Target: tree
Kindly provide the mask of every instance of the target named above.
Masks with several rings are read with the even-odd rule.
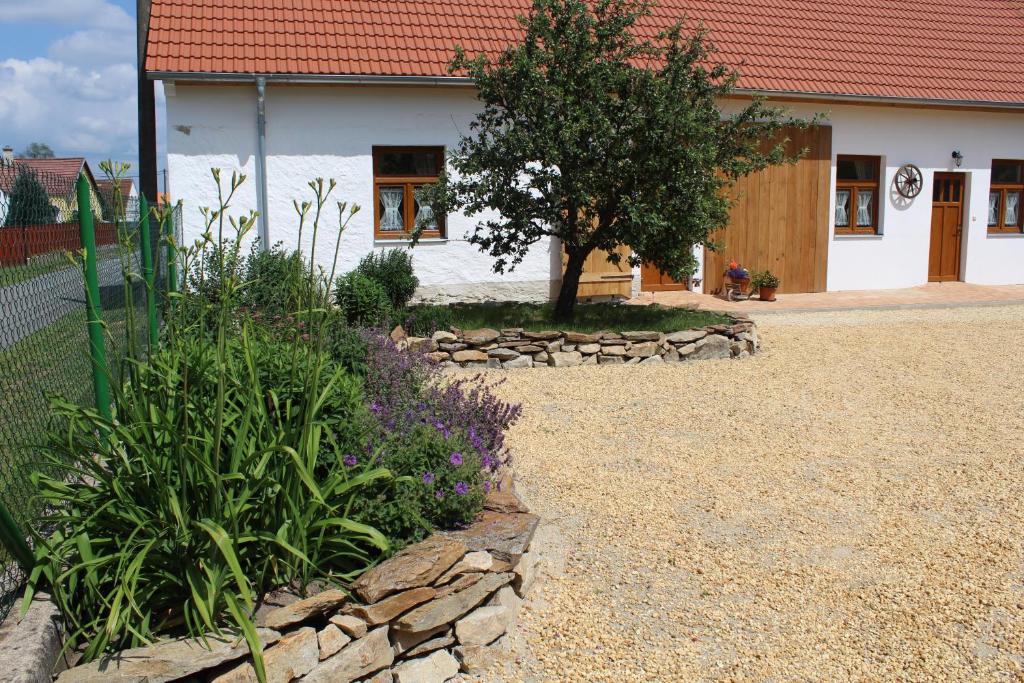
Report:
[[[499,216],[477,222],[468,240],[493,257],[495,273],[515,269],[533,244],[547,236],[559,239],[568,259],[555,312],[562,318],[571,318],[585,258],[596,249],[612,252],[621,243],[632,249],[631,264],[647,261],[679,280],[696,270],[693,245],[712,244],[709,235],[727,224],[729,203],[725,190],[740,177],[787,160],[783,142],[765,145],[787,125],[806,126],[756,98],[733,115],[722,114],[717,102],[732,92],[739,73],[714,60],[715,52],[702,25],[687,33],[682,22],[651,40],[637,37],[637,23],[651,15],[651,3],[640,0],[534,0],[530,17],[520,19],[526,32],[523,41],[492,58],[482,55],[471,59],[458,47],[449,69],[472,77],[483,107],[450,156],[451,173],[445,172],[437,185],[422,190],[422,200],[445,212],[460,210],[471,216],[494,210]]]
[[[39,159],[51,159],[55,157],[55,154],[48,144],[40,142],[32,142],[27,147],[20,155],[22,158]]]
[[[50,197],[34,171],[21,165],[10,192],[8,211],[5,225],[9,227],[40,224],[50,224],[56,222],[57,211],[50,201]]]

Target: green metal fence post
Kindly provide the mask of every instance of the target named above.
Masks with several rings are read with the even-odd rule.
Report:
[[[174,209],[162,212],[164,221],[163,230],[166,241],[167,273],[167,289],[168,293],[173,293],[177,291],[178,285],[177,263],[176,256],[174,220],[173,221]]]
[[[3,502],[0,502],[0,541],[22,568],[26,572],[30,571],[35,563],[33,553],[25,539],[25,535]]]
[[[88,330],[90,343],[90,353],[96,404],[99,414],[108,420],[112,419],[108,370],[102,324],[97,270],[95,230],[90,202],[90,188],[84,173],[79,176],[77,187],[78,210],[82,244],[85,251],[85,286]]]
[[[139,200],[140,220],[139,224],[140,234],[142,266],[146,287],[146,299],[148,319],[149,341],[149,349],[151,354],[155,351],[158,340],[158,322],[156,300],[154,267],[151,238],[151,223],[148,204],[144,195]]]

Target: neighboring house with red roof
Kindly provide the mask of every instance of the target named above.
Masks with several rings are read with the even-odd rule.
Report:
[[[77,211],[78,204],[76,183],[79,175],[84,172],[90,184],[91,201],[94,215],[102,218],[102,214],[97,183],[84,157],[52,158],[15,158],[8,147],[4,149],[5,155],[0,160],[0,226],[5,220],[12,189],[19,172],[30,170],[45,189],[56,212],[56,222],[61,223],[71,221]]]
[[[684,16],[707,23],[722,60],[740,70],[738,97],[764,94],[802,116],[824,112],[828,124],[807,139],[811,156],[796,166],[746,179],[740,186],[731,226],[715,237],[726,245],[725,253],[756,269],[770,268],[783,276],[783,292],[906,287],[934,280],[962,280],[979,283],[1024,283],[1024,10],[1016,0],[859,0],[808,2],[777,0],[661,0],[641,29],[651,36]],[[153,0],[146,56],[148,76],[166,84],[168,165],[175,196],[185,201],[185,241],[202,232],[198,208],[216,200],[208,168],[241,169],[251,177],[233,207],[258,209],[268,241],[294,244],[298,227],[291,200],[307,196],[310,177],[333,177],[339,182],[336,197],[371,208],[358,215],[343,238],[340,273],[371,250],[407,243],[406,231],[420,210],[411,195],[416,184],[428,183],[479,107],[471,83],[446,71],[455,46],[493,54],[522,35],[515,16],[528,12],[530,0],[417,0],[223,3],[219,0]],[[413,251],[424,299],[548,299],[562,271],[558,244],[538,243],[515,272],[499,276],[491,272],[492,260],[462,239],[476,220],[455,214],[440,219],[437,231]],[[632,275],[633,289],[673,288],[674,284],[638,268]],[[706,255],[706,268],[691,285],[715,288],[722,257]]]
[[[122,214],[129,220],[137,220],[139,208],[138,202],[139,193],[133,178],[121,178],[116,181],[109,178],[104,178],[96,181],[98,191],[107,206],[112,206],[115,199],[119,196],[122,207]],[[115,193],[115,187],[120,191]]]

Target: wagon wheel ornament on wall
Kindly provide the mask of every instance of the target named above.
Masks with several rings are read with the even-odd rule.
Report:
[[[895,186],[898,193],[905,198],[912,199],[919,195],[923,186],[923,179],[922,174],[919,168],[912,164],[906,164],[899,169],[895,176]]]

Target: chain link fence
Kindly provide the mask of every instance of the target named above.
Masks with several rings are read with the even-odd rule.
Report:
[[[49,396],[57,395],[89,406],[95,403],[88,331],[79,210],[75,178],[34,171],[16,164],[0,167],[0,498],[19,528],[29,530],[40,514],[30,475],[43,466],[42,450],[49,433],[60,428],[49,409]],[[135,352],[145,353],[148,338],[146,285],[142,275],[138,198],[117,195],[102,196],[89,180],[89,208],[94,218],[98,283],[110,382],[119,382],[126,357]],[[5,547],[0,546],[0,621],[6,616],[24,584],[24,572]],[[158,293],[166,290],[168,252],[155,220],[150,235]],[[176,235],[180,230],[180,207],[171,215]]]

